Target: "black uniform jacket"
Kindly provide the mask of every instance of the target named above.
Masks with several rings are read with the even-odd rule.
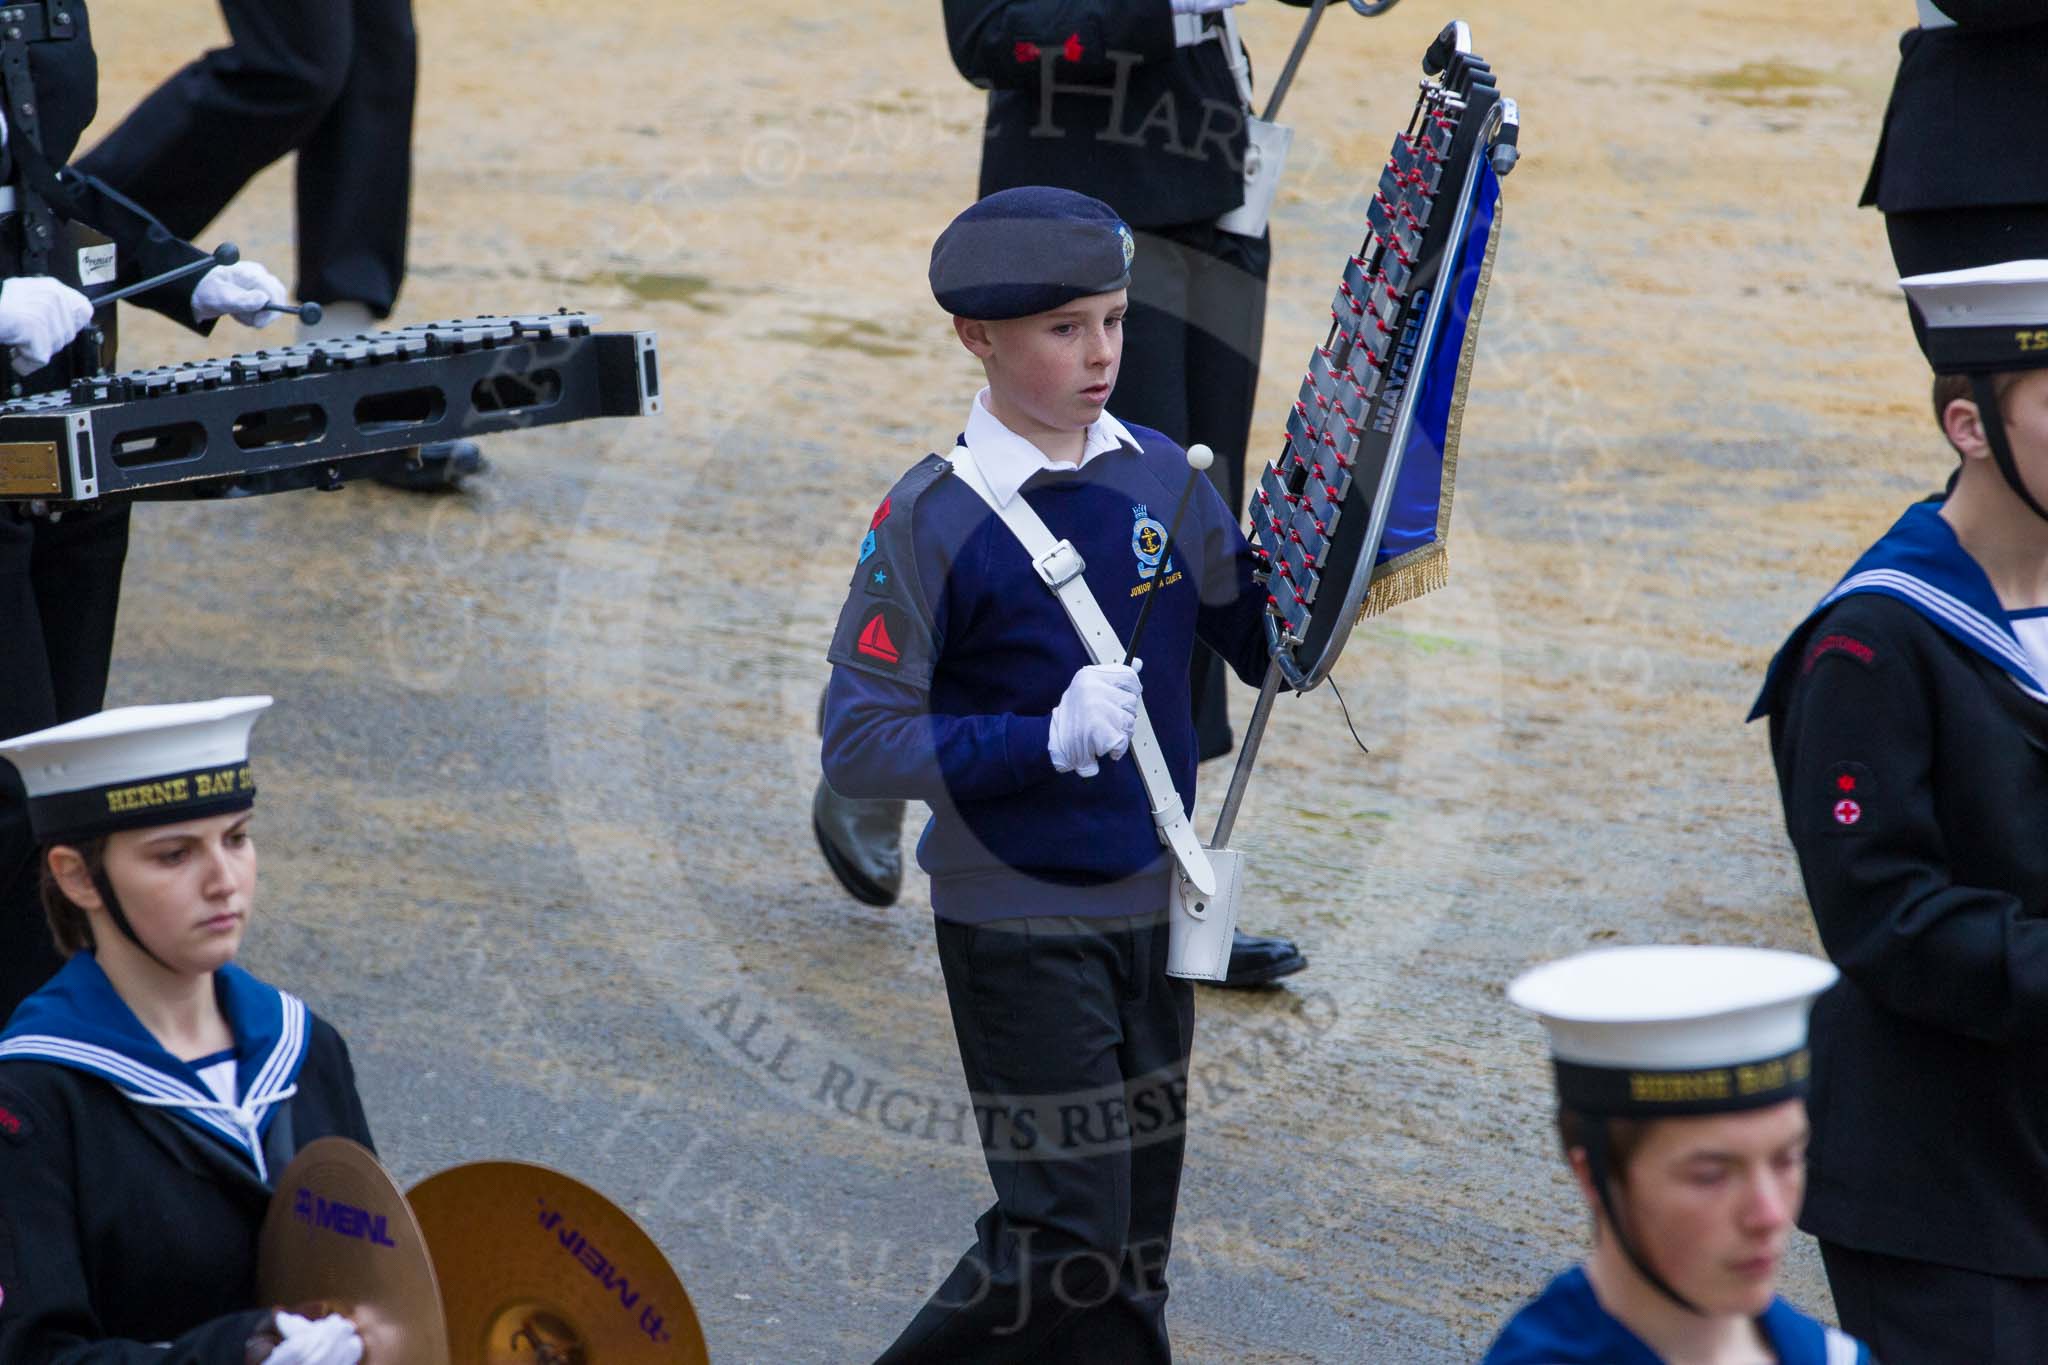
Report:
[[[258,1305],[255,1284],[258,1235],[272,1194],[250,1165],[170,1114],[136,1105],[100,1078],[51,1063],[15,1059],[0,1063],[0,1302],[0,1361],[8,1365],[141,1365],[241,1365],[246,1341],[275,1305]],[[301,1145],[334,1134],[371,1145],[346,1046],[333,1028],[314,1016],[297,1090],[267,1131],[264,1156],[275,1178]]]
[[[1884,120],[1879,147],[1860,202],[1888,213],[1982,206],[2048,205],[2048,141],[2039,132],[2048,122],[2048,0],[1940,0],[1943,11],[1958,20],[1957,27],[1908,30],[1901,39],[1901,61]]]
[[[1844,978],[1818,1001],[1812,1021],[1811,1164],[1802,1227],[1848,1247],[2012,1277],[2048,1277],[2048,706],[2028,696],[2011,676],[1894,597],[1862,594],[1843,597],[1814,617],[1787,646],[1764,698],[1787,822],[1823,944]]]
[[[93,295],[161,273],[200,258],[204,254],[174,235],[134,203],[93,178],[65,166],[97,110],[97,66],[85,0],[62,0],[62,8],[74,21],[64,29],[76,36],[27,44],[28,67],[37,105],[42,161],[59,177],[61,198],[50,201],[57,214],[95,229],[117,244],[115,278],[84,286]],[[211,332],[213,322],[199,323],[191,316],[190,301],[198,275],[140,294],[133,300],[203,333]],[[0,276],[21,274],[22,234],[30,226],[24,214],[0,215]],[[15,113],[9,111],[8,145],[0,155],[7,183],[20,185],[27,176],[30,150],[22,142]],[[48,273],[79,287],[74,242],[52,241]]]
[[[1133,227],[1154,228],[1208,221],[1242,204],[1245,137],[1242,101],[1220,40],[1177,48],[1169,0],[943,0],[947,34],[955,65],[970,81],[990,89],[979,191],[982,196],[1021,185],[1055,185],[1102,199]]]

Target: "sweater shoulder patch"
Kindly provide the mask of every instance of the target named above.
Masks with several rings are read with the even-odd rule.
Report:
[[[936,661],[936,641],[929,601],[918,579],[916,536],[918,502],[951,475],[951,464],[934,453],[918,463],[896,483],[874,511],[859,546],[853,574],[828,652],[829,662],[928,690]]]

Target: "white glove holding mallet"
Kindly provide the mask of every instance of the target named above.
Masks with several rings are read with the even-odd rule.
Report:
[[[1077,671],[1051,716],[1048,747],[1056,772],[1078,772],[1084,779],[1098,774],[1098,758],[1106,754],[1113,760],[1123,757],[1135,727],[1142,689],[1135,667],[1113,663],[1087,665]]]
[[[262,265],[251,261],[238,261],[233,264],[216,266],[203,275],[192,296],[193,315],[201,323],[225,315],[251,328],[263,328],[289,309],[272,307],[289,303],[289,297],[284,285]]]
[[[8,279],[0,289],[0,343],[12,347],[11,365],[16,372],[24,375],[42,368],[92,322],[93,304],[82,292],[49,276],[22,276]]]
[[[363,1355],[363,1345],[354,1323],[344,1316],[333,1313],[313,1321],[289,1312],[279,1311],[274,1318],[282,1341],[266,1358],[266,1365],[358,1365]]]

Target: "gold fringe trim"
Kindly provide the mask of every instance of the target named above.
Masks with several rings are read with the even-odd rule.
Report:
[[[1377,568],[1360,610],[1360,620],[1371,617],[1448,585],[1449,577],[1447,547],[1440,542],[1413,550]]]
[[[1363,621],[1449,584],[1448,543],[1464,408],[1474,363],[1478,336],[1504,216],[1498,199],[1463,339],[1445,437],[1436,540],[1376,567],[1357,618]]]

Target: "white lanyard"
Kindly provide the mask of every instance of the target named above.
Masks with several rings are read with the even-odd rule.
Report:
[[[1083,558],[1070,541],[1056,538],[1019,492],[1006,504],[999,501],[968,447],[958,444],[948,457],[956,474],[997,514],[1023,547],[1039,576],[1055,594],[1091,657],[1098,663],[1122,663],[1122,644],[1085,581]],[[1155,827],[1188,881],[1206,895],[1216,894],[1215,872],[1189,821],[1144,706],[1140,703],[1130,749],[1145,787]]]

